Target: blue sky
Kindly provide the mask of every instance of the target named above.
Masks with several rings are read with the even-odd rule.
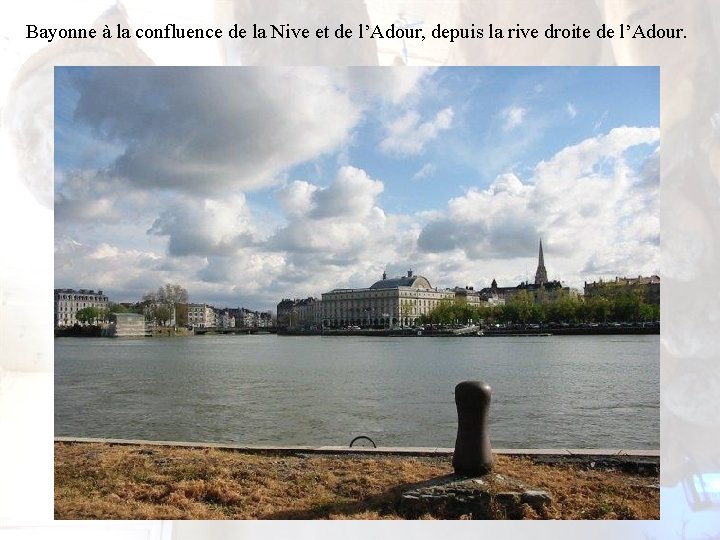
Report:
[[[659,69],[651,67],[518,68],[60,68],[55,71],[56,287],[102,288],[117,301],[131,300],[168,281],[182,283],[194,301],[269,309],[283,297],[317,296],[335,287],[368,287],[384,270],[393,276],[412,268],[438,287],[485,286],[495,277],[500,285],[513,285],[534,273],[539,237],[543,239],[549,276],[573,286],[601,277],[659,272]]]

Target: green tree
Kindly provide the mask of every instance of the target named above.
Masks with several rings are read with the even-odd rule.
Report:
[[[495,308],[496,317],[499,322],[504,323],[509,323],[514,322],[518,319],[516,306],[508,302],[504,304],[500,305]]]
[[[547,309],[547,317],[549,321],[558,322],[577,323],[580,318],[580,307],[581,301],[575,297],[567,296],[562,296],[557,300],[548,304]]]
[[[461,322],[461,323],[468,324],[479,319],[478,309],[472,306],[465,301],[461,301],[456,304],[456,315],[455,319]]]
[[[128,307],[128,312],[143,315],[146,313],[147,304],[146,306],[145,302],[141,301],[142,302],[137,302],[134,304],[129,308]]]
[[[654,318],[655,312],[652,305],[643,302],[640,306],[640,319],[644,322],[655,320]]]
[[[405,326],[405,319],[408,319],[412,313],[413,309],[413,302],[410,300],[405,300],[401,302],[400,309],[402,319],[401,320],[401,326]]]
[[[587,320],[600,323],[606,323],[614,316],[614,307],[615,301],[605,297],[591,297],[586,300],[587,310]]]
[[[614,298],[613,315],[614,320],[619,321],[637,321],[641,320],[641,306],[644,302],[640,294],[634,293],[619,295]]]
[[[541,324],[545,322],[547,317],[546,304],[544,303],[535,303],[531,305],[530,314],[530,322],[537,323]]]
[[[111,313],[125,313],[129,312],[129,309],[123,305],[118,303],[110,302],[107,309]]]
[[[106,307],[98,310],[98,314],[97,321],[100,322],[107,322],[110,320],[110,316],[112,312],[110,308]]]
[[[484,324],[488,325],[492,325],[502,320],[501,315],[500,306],[485,306],[478,309],[478,318],[483,320]]]
[[[427,314],[419,318],[420,322],[426,324],[452,324],[457,321],[464,322],[480,318],[479,313],[477,309],[469,305],[463,300],[458,301],[449,299],[446,299],[439,302],[437,306]]]
[[[89,324],[93,324],[98,318],[99,314],[99,310],[95,307],[86,307],[81,309],[76,312],[76,319],[80,322],[85,325]]]
[[[530,322],[533,312],[533,299],[529,292],[525,290],[522,290],[510,299],[509,305],[514,311],[514,322],[518,322],[524,324]]]

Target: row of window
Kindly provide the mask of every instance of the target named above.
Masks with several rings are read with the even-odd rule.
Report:
[[[102,308],[107,306],[101,305],[81,303],[83,304],[78,303],[74,306],[70,305],[59,305],[57,309],[58,312],[74,312],[80,309],[87,307],[98,307]]]
[[[107,302],[109,298],[105,297],[101,297],[90,295],[61,295],[56,299],[61,300],[81,300],[88,301],[93,300],[99,302]]]
[[[341,302],[335,305],[326,301],[324,308],[326,310],[349,310],[366,309],[387,311],[397,306],[397,302],[393,302],[392,304],[368,304],[363,302],[349,303]],[[411,299],[412,305],[416,307],[425,308],[435,308],[439,304],[440,300],[434,300],[418,299],[420,300]],[[408,300],[403,300],[404,302]]]

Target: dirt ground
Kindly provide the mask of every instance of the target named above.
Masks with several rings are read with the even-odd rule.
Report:
[[[224,449],[67,442],[55,442],[55,519],[404,519],[398,510],[400,495],[415,484],[452,473],[450,457],[290,454],[273,453],[257,454]],[[530,509],[524,516],[529,519],[659,519],[659,483],[657,475],[624,472],[614,469],[597,470],[576,464],[537,464],[527,458],[496,455],[492,471],[550,492],[553,501],[540,516]],[[440,512],[421,515],[421,519],[445,519]]]

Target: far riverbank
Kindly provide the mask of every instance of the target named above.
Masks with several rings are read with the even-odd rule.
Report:
[[[505,336],[544,336],[555,335],[559,336],[630,335],[660,335],[660,324],[614,324],[604,325],[594,324],[592,325],[546,325],[514,325],[480,328],[458,326],[454,327],[438,327],[379,329],[353,329],[349,328],[335,329],[279,329],[277,334],[288,336],[356,336],[385,337],[482,337]]]
[[[541,336],[556,335],[560,336],[601,335],[660,335],[660,323],[614,323],[612,324],[588,324],[576,325],[562,324],[540,325],[511,325],[484,327],[436,327],[432,326],[409,328],[350,328],[328,329],[248,328],[239,327],[227,328],[199,328],[191,329],[185,328],[161,327],[150,329],[145,336],[134,337],[181,337],[211,334],[229,335],[244,334],[276,334],[284,336],[359,336],[382,337],[482,337],[505,336]],[[103,327],[95,325],[81,326],[77,325],[70,327],[55,328],[53,337],[114,337],[111,333],[103,331]]]

